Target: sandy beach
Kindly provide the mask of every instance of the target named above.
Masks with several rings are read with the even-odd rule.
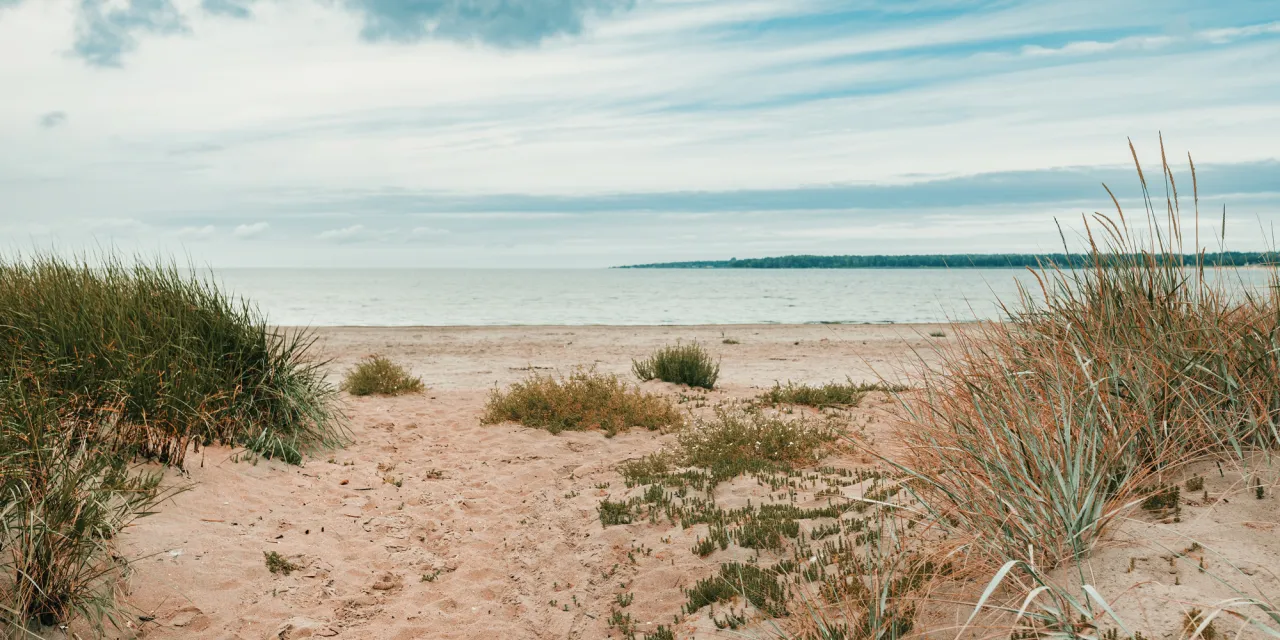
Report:
[[[643,388],[670,395],[691,409],[752,397],[775,382],[889,379],[934,357],[930,332],[954,329],[927,325],[717,326],[713,327],[324,328],[316,332],[333,381],[364,355],[383,354],[403,363],[429,386],[425,393],[394,398],[342,396],[351,420],[351,445],[306,461],[303,466],[237,460],[236,451],[214,447],[188,458],[186,473],[168,472],[171,481],[191,488],[162,506],[159,514],[140,520],[123,537],[122,552],[144,558],[135,564],[125,601],[138,614],[120,636],[155,638],[618,638],[606,620],[620,594],[635,594],[629,610],[641,632],[675,622],[676,638],[745,637],[712,625],[705,615],[680,617],[685,587],[712,573],[723,555],[703,560],[688,551],[703,527],[680,528],[664,522],[602,527],[596,511],[601,498],[622,492],[618,463],[659,450],[673,436],[634,430],[609,439],[599,432],[550,433],[513,424],[482,426],[479,417],[489,391],[538,371],[565,373],[579,366],[629,376],[630,359],[677,340],[698,340],[722,359],[722,387],[691,403],[692,391],[663,383],[645,383]],[[1248,582],[1274,592],[1280,552],[1273,540],[1278,515],[1273,500],[1235,501],[1227,511],[1188,506],[1180,525],[1133,519],[1093,559],[1099,587],[1120,595],[1125,614],[1153,629],[1177,627],[1176,604],[1232,595],[1205,577],[1161,560],[1151,542],[1173,545],[1189,534],[1224,542],[1218,551],[1249,568]],[[849,425],[873,441],[887,434],[889,398],[875,394],[848,415]],[[741,479],[721,488],[723,502],[758,500],[767,489]],[[263,553],[275,550],[303,567],[287,576],[267,572]],[[930,610],[930,624],[944,630],[957,624],[961,610]],[[874,461],[848,452],[832,464],[867,466]],[[757,625],[746,637],[767,637],[768,625]]]
[[[268,638],[272,637],[413,638],[607,638],[606,619],[621,582],[637,595],[630,612],[642,623],[670,623],[686,597],[679,589],[712,572],[715,564],[688,553],[697,532],[667,525],[602,528],[595,509],[607,484],[620,485],[616,464],[657,450],[671,437],[637,430],[610,439],[596,432],[553,434],[516,425],[481,426],[479,416],[490,389],[525,378],[532,371],[565,373],[582,365],[629,376],[630,360],[675,340],[697,340],[722,357],[722,387],[706,395],[713,402],[752,397],[775,382],[873,381],[928,355],[931,325],[765,325],[678,327],[329,328],[318,329],[319,353],[329,359],[332,381],[363,356],[377,353],[402,362],[428,385],[427,393],[393,398],[344,398],[351,421],[351,445],[295,467],[276,462],[236,462],[234,451],[214,447],[188,459],[186,474],[170,473],[172,481],[190,483],[191,489],[162,506],[161,513],[139,521],[124,537],[124,552],[143,557],[130,580],[129,604],[152,621],[136,622],[147,638]],[[262,557],[267,550],[295,557],[305,568],[287,577],[268,573]],[[855,410],[854,421],[877,425],[879,398]],[[677,397],[686,390],[653,381],[644,387]],[[649,555],[632,565],[627,554],[642,547]]]

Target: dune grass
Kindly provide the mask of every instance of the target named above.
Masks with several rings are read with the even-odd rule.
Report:
[[[175,491],[160,487],[160,474],[132,469],[112,444],[119,426],[119,413],[110,406],[87,410],[72,399],[49,395],[29,362],[10,363],[0,386],[0,633],[23,634],[34,625],[53,625],[79,616],[100,631],[105,621],[119,623],[115,602],[117,583],[128,563],[113,552],[112,539],[136,518],[151,514],[156,505]]]
[[[941,372],[926,373],[924,394],[904,402],[905,419],[898,432],[910,452],[899,465],[921,506],[974,571],[995,573],[994,585],[1020,574],[1046,604],[1037,616],[1040,631],[1076,638],[1075,616],[1099,611],[1097,594],[1070,594],[1044,580],[1043,573],[1056,567],[1076,567],[1118,518],[1141,505],[1176,508],[1177,496],[1159,479],[1185,462],[1208,455],[1237,461],[1280,444],[1280,360],[1275,357],[1280,329],[1280,279],[1271,266],[1271,287],[1263,291],[1232,291],[1228,271],[1206,277],[1206,254],[1197,237],[1185,238],[1177,182],[1161,149],[1166,196],[1158,207],[1139,164],[1138,172],[1145,203],[1145,219],[1131,220],[1114,197],[1115,213],[1086,219],[1090,269],[1063,269],[1048,263],[1033,271],[1039,284],[1006,307],[1009,321],[958,334],[944,352]],[[1194,229],[1199,230],[1198,191],[1191,164]],[[1196,259],[1186,259],[1183,249],[1188,240],[1194,243]]]
[[[695,341],[689,344],[677,344],[660,348],[647,358],[633,361],[633,373],[640,379],[646,381],[656,379],[677,384],[708,389],[713,389],[719,375],[720,367],[719,362],[713,359],[709,352]]]
[[[820,385],[796,384],[789,382],[784,386],[778,383],[771,389],[758,396],[759,400],[770,405],[791,404],[820,408],[833,407],[857,407],[867,394],[873,392],[896,393],[907,390],[906,386],[894,384],[878,383],[854,383],[848,378],[845,383],[831,382]]]
[[[345,374],[342,389],[353,395],[359,396],[374,395],[384,395],[393,396],[420,392],[425,388],[421,379],[413,376],[403,367],[384,357],[374,355],[362,360]]]
[[[117,258],[103,255],[100,264],[38,255],[27,260],[0,262],[0,361],[27,361],[47,374],[44,384],[50,394],[74,399],[89,410],[98,407],[117,407],[121,424],[119,444],[163,462],[180,464],[190,444],[219,443],[244,446],[266,456],[297,463],[308,448],[339,444],[343,438],[342,418],[330,401],[333,391],[309,353],[314,339],[306,332],[283,333],[271,328],[253,307],[230,299],[211,282],[182,274],[173,266],[127,265]]]
[[[494,389],[488,401],[482,421],[486,425],[511,421],[557,433],[564,431],[600,430],[611,436],[632,428],[659,430],[676,428],[684,423],[681,414],[669,400],[659,395],[648,393],[624,382],[615,375],[601,374],[591,370],[578,370],[566,378],[536,374],[503,390]]]
[[[0,490],[0,631],[29,636],[35,628],[80,618],[100,632],[105,624],[120,622],[115,597],[128,561],[114,551],[116,534],[177,490],[160,484],[160,474],[130,466],[136,455],[178,466],[193,447],[217,443],[247,447],[261,455],[299,464],[308,449],[338,444],[344,440],[343,417],[331,403],[333,391],[308,353],[313,340],[305,333],[279,334],[251,307],[228,298],[210,282],[184,275],[172,266],[125,265],[120,259],[103,255],[101,264],[39,255],[25,260],[0,261]]]

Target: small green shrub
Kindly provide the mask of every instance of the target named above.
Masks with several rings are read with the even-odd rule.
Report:
[[[348,371],[342,384],[342,389],[355,396],[380,395],[393,396],[421,392],[424,387],[422,380],[413,376],[403,367],[382,356],[369,356]]]
[[[871,392],[897,393],[906,390],[906,386],[880,383],[856,383],[848,380],[844,383],[830,382],[820,386],[814,386],[805,384],[797,385],[789,382],[785,387],[778,383],[771,389],[759,396],[760,400],[768,404],[792,404],[817,407],[856,406]]]
[[[641,360],[633,360],[633,372],[640,379],[646,381],[656,379],[678,384],[709,389],[713,388],[718,378],[720,366],[704,348],[695,342],[685,345],[679,344],[658,349],[649,358]]]
[[[684,423],[680,414],[667,398],[645,392],[624,382],[614,375],[599,374],[591,370],[579,370],[564,379],[536,374],[503,390],[494,389],[488,401],[482,423],[491,424],[512,421],[557,433],[562,431],[603,430],[610,436],[633,427],[655,430],[674,428]]]
[[[282,555],[275,551],[264,552],[265,565],[271,574],[278,574],[282,573],[287,576],[293,572],[302,568],[300,565],[292,562]]]

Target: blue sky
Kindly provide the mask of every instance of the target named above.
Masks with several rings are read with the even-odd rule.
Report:
[[[1054,218],[1077,230],[1082,213],[1109,209],[1104,181],[1132,208],[1138,186],[1126,140],[1131,137],[1151,175],[1161,131],[1184,193],[1189,192],[1186,153],[1196,158],[1206,238],[1227,205],[1229,248],[1265,247],[1280,204],[1280,4],[1271,0],[1019,2],[1015,1],[631,0],[0,0],[0,237],[10,249],[84,250],[105,247],[174,255],[217,266],[459,266],[565,267],[788,254],[1049,251],[1059,247]]]

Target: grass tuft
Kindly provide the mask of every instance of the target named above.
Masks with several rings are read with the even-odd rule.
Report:
[[[686,345],[678,344],[661,348],[656,351],[648,358],[641,360],[633,360],[633,372],[640,379],[645,381],[657,379],[663,381],[708,389],[713,389],[719,375],[720,366],[702,346],[695,342]]]
[[[127,568],[127,560],[114,552],[113,539],[133,521],[152,513],[155,506],[175,492],[160,486],[160,473],[134,470],[110,443],[115,438],[119,414],[104,407],[90,411],[63,397],[50,396],[26,363],[11,368],[0,382],[0,632],[26,630],[33,621],[43,625],[60,624],[80,616],[101,634],[104,622],[119,623],[116,602],[117,584]]]
[[[591,370],[578,370],[565,379],[536,374],[503,390],[493,390],[481,421],[488,425],[511,421],[557,433],[564,431],[601,430],[610,436],[634,427],[655,430],[676,428],[684,422],[681,415],[671,402],[664,397],[648,393],[624,382],[614,375],[601,374]]]
[[[818,386],[803,384],[798,385],[788,382],[786,386],[776,383],[773,388],[758,397],[761,401],[771,405],[782,404],[794,404],[820,408],[831,407],[856,407],[870,392],[900,393],[908,388],[902,385],[879,383],[856,383],[848,379],[845,383],[831,382]]]
[[[343,418],[331,402],[334,390],[325,380],[320,363],[309,358],[314,339],[308,332],[283,333],[269,326],[257,309],[222,294],[212,281],[181,273],[175,266],[127,265],[114,256],[103,256],[98,264],[38,255],[28,260],[0,262],[0,362],[25,362],[44,376],[43,384],[48,394],[74,401],[85,413],[108,407],[117,412],[121,426],[113,432],[117,443],[129,452],[180,465],[189,446],[215,443],[244,446],[263,455],[299,464],[306,449],[340,444],[344,439]]]
[[[422,380],[413,376],[403,367],[382,356],[368,356],[346,373],[342,389],[355,396],[380,395],[393,396],[421,392],[424,388]]]
[[[301,565],[292,562],[276,551],[263,552],[265,564],[270,573],[289,575],[294,571],[301,569]]]

